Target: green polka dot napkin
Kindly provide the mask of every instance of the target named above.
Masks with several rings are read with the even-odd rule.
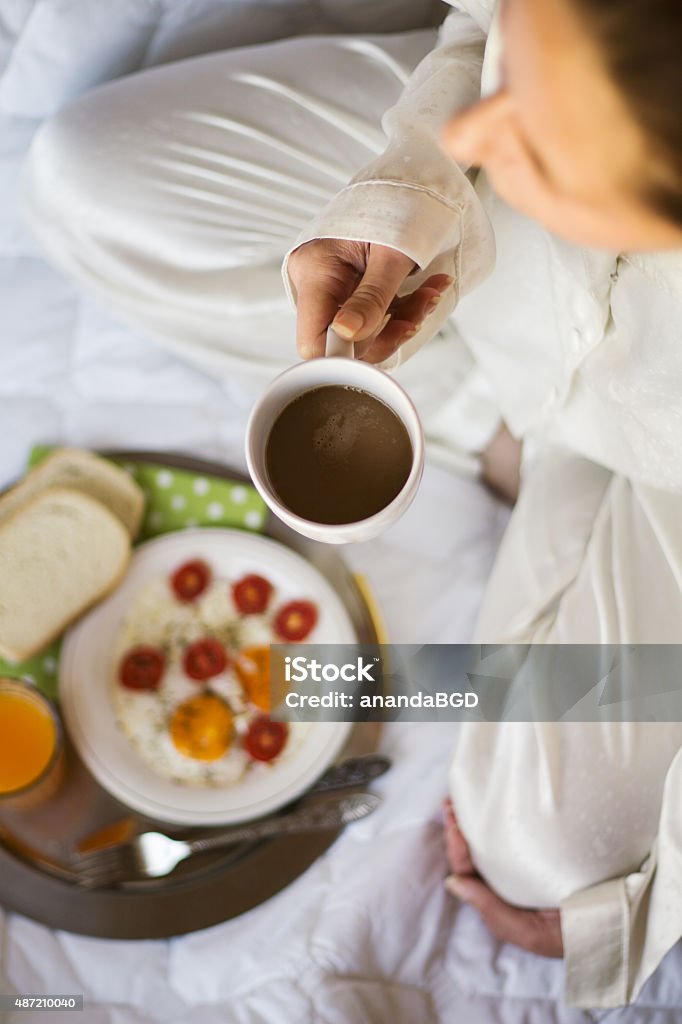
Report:
[[[146,511],[141,530],[140,541],[171,531],[196,526],[229,527],[257,531],[262,530],[265,524],[267,511],[265,504],[252,486],[215,477],[141,463],[123,463],[122,465],[143,489],[146,499]]]
[[[226,527],[258,532],[265,527],[267,508],[255,489],[249,485],[208,475],[146,463],[113,461],[126,470],[144,491],[146,502],[145,513],[138,542],[172,531],[190,527]],[[56,697],[59,645],[58,641],[38,655],[22,663],[13,664],[0,659],[0,675],[31,679],[47,696]],[[31,468],[54,449],[46,446],[38,446],[31,451],[28,464]]]

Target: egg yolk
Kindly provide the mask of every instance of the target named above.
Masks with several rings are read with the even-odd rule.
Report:
[[[203,692],[179,704],[171,716],[169,727],[171,739],[178,751],[187,757],[207,761],[217,760],[230,748],[234,734],[233,715],[224,700],[210,692]]]

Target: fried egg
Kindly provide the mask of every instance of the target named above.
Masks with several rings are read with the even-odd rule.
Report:
[[[263,712],[251,705],[234,666],[238,650],[269,645],[274,639],[267,615],[241,616],[234,604],[228,580],[214,579],[194,602],[178,602],[165,577],[150,581],[134,598],[114,646],[111,679],[111,699],[117,723],[143,761],[158,775],[189,786],[220,787],[237,784],[248,773],[273,771],[282,760],[290,758],[299,748],[311,726],[306,723],[290,723],[287,744],[273,763],[255,762],[245,751],[241,742],[252,720]],[[124,655],[139,644],[161,648],[165,656],[165,669],[157,690],[128,690],[119,680],[119,666]],[[194,681],[183,671],[183,654],[187,645],[208,636],[219,640],[230,654],[226,669],[204,682]]]

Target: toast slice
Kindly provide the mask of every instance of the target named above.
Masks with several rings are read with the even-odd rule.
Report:
[[[0,500],[0,525],[20,507],[44,489],[52,487],[72,489],[86,494],[98,500],[120,519],[132,538],[136,536],[140,526],[144,507],[144,497],[141,489],[124,470],[87,451],[78,449],[60,449],[49,456],[27,474],[23,480],[4,494]]]
[[[91,605],[106,595],[121,579],[130,559],[130,537],[120,520],[97,500],[79,491],[47,488],[0,522],[0,654],[11,661],[22,661],[41,650]]]

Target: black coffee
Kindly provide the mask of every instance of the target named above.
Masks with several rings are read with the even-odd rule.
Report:
[[[308,520],[325,524],[345,524],[366,519],[386,507],[401,491],[411,471],[413,453],[407,430],[397,415],[384,403],[362,390],[345,386],[334,385],[315,388],[305,392],[284,408],[271,429],[266,446],[266,467],[270,483],[278,498],[290,511]]]

